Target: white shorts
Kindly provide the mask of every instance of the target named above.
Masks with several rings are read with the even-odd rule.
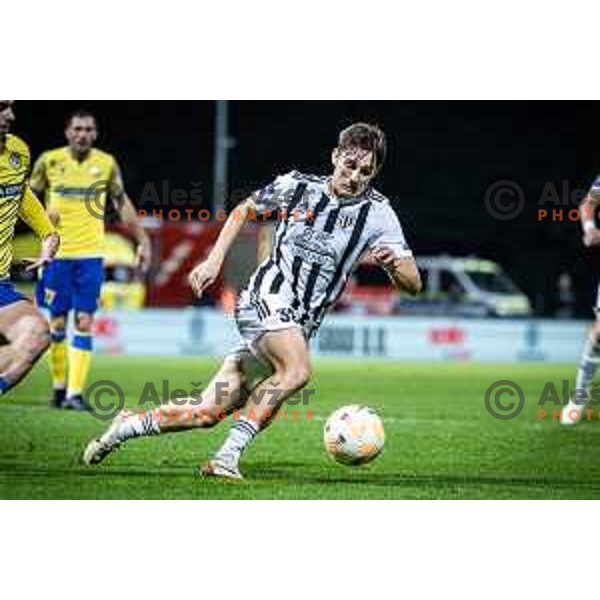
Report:
[[[244,350],[249,350],[253,355],[262,360],[257,344],[261,337],[268,332],[297,328],[301,330],[307,341],[316,327],[314,323],[308,322],[301,326],[296,320],[297,314],[285,297],[277,294],[266,294],[259,297],[255,294],[243,289],[236,304],[235,315],[236,324],[243,342],[233,353],[238,354]]]

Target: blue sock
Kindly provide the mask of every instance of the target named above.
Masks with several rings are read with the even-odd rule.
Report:
[[[0,378],[0,394],[2,394],[10,389],[11,385],[5,378],[1,377]]]

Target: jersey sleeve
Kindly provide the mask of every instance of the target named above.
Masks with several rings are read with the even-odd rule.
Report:
[[[38,158],[35,163],[32,170],[29,181],[30,186],[34,192],[38,195],[42,194],[47,189],[46,162],[46,156],[43,152]]]
[[[28,186],[24,192],[19,212],[19,215],[29,226],[42,239],[54,232],[55,230],[49,218],[42,205]]]
[[[256,207],[256,211],[259,216],[263,216],[265,212],[270,211],[274,216],[277,210],[283,210],[288,206],[300,181],[294,175],[294,171],[278,177],[274,181],[265,187],[253,193],[252,198]]]
[[[113,163],[110,176],[110,193],[113,199],[120,199],[123,195],[125,191],[124,188],[124,184],[120,167],[116,159],[113,159]]]
[[[387,201],[376,213],[374,224],[374,231],[369,244],[370,249],[379,249],[388,248],[392,250],[398,258],[412,258],[413,254],[407,243],[399,220],[395,212]]]

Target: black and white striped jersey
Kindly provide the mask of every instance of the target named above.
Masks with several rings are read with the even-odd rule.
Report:
[[[359,259],[367,250],[386,247],[391,249],[401,258],[411,257],[412,253],[406,242],[400,223],[387,198],[370,187],[363,195],[352,198],[337,198],[329,189],[329,178],[306,175],[294,171],[276,179],[273,183],[253,195],[258,217],[276,219],[276,226],[273,247],[270,255],[257,269],[249,281],[247,292],[257,301],[266,300],[269,295],[277,295],[279,302],[293,309],[296,322],[318,325],[326,312],[339,297],[353,268]]]

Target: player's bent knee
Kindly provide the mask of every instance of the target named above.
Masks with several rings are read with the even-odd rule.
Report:
[[[51,327],[52,331],[57,332],[64,332],[66,328],[66,318],[63,316],[56,316],[51,318]]]
[[[28,319],[23,326],[23,331],[21,341],[24,347],[37,356],[48,350],[51,340],[50,330],[47,321],[41,317],[33,317]]]
[[[228,357],[224,361],[219,372],[217,374],[216,378],[225,381],[234,380],[240,380],[243,376],[243,375],[239,361]]]
[[[90,332],[92,328],[93,324],[93,317],[91,314],[83,313],[79,313],[76,318],[77,328],[79,331],[86,332]]]
[[[309,365],[294,365],[283,370],[281,374],[282,383],[284,389],[297,390],[306,386],[311,376],[311,369]]]

